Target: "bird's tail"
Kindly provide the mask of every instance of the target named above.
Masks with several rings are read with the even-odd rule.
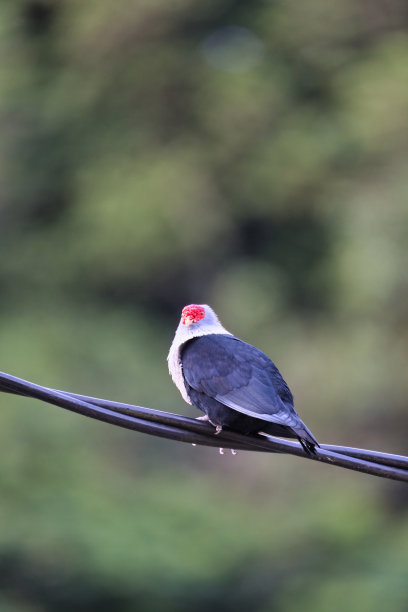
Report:
[[[303,448],[307,454],[315,454],[315,446],[320,447],[320,446],[316,439],[311,432],[302,421],[298,426],[292,428],[299,440]]]

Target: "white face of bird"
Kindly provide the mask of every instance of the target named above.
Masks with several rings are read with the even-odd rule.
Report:
[[[183,308],[180,322],[178,328],[178,332],[184,336],[188,336],[192,337],[205,334],[214,333],[228,333],[221,324],[216,314],[210,306],[206,304],[191,304]]]

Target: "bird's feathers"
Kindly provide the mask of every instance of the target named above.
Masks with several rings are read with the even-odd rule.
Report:
[[[298,416],[293,406],[293,396],[277,368],[270,358],[259,350],[232,335],[221,324],[215,312],[207,305],[189,305],[190,309],[195,307],[206,314],[186,325],[182,317],[169,352],[168,361],[170,374],[185,400],[207,414],[212,424],[228,427],[242,433],[255,433],[260,431],[274,435],[299,438],[306,451],[312,451],[318,443]]]
[[[181,356],[184,377],[187,384],[195,390],[207,395],[228,407],[252,417],[290,427],[297,427],[301,422],[293,408],[293,396],[273,362],[261,351],[233,336],[218,334],[212,334],[193,339],[185,344]]]

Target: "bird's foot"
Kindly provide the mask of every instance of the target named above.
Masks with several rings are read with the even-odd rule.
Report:
[[[219,453],[222,455],[224,455],[224,448],[219,448]],[[237,455],[237,451],[231,448],[230,450],[231,450],[232,455]]]
[[[221,425],[217,425],[212,421],[211,420],[207,414],[204,415],[199,417],[196,417],[196,420],[199,420],[203,422],[208,422],[216,428],[215,435],[219,434],[222,430],[222,426]]]

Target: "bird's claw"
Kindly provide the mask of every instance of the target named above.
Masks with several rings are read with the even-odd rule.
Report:
[[[221,425],[217,425],[216,427],[215,434],[216,435],[220,434],[222,431],[222,427]]]
[[[220,455],[224,455],[224,448],[219,448],[219,451]],[[233,455],[237,455],[237,451],[231,448],[230,451],[231,449],[231,454]]]

